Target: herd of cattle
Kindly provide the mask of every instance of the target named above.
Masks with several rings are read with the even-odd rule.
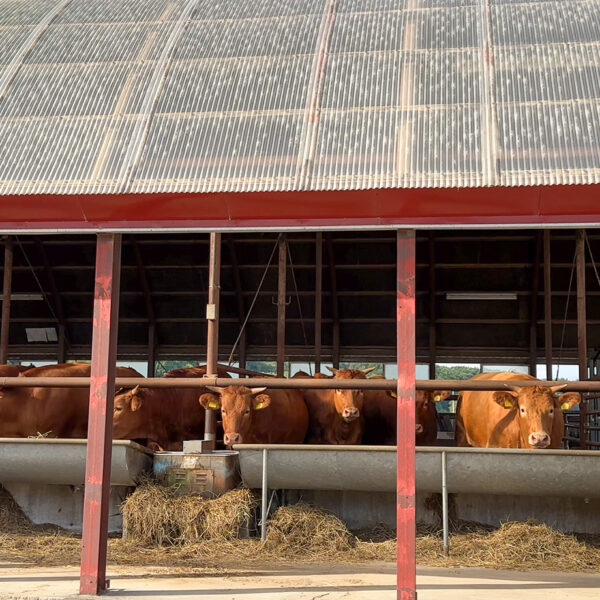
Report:
[[[117,390],[114,400],[113,438],[139,441],[156,450],[181,450],[183,440],[203,438],[205,409],[220,411],[225,446],[242,443],[286,443],[394,445],[396,441],[396,395],[390,391],[339,389],[271,389],[233,386],[186,389],[164,388],[146,389],[141,381],[136,387]],[[563,386],[553,387],[512,387],[499,391],[460,393],[456,416],[455,437],[458,446],[534,448],[559,448],[564,434],[563,410],[569,410],[580,402],[578,393],[558,393]],[[5,387],[0,387],[0,437],[27,437],[86,438],[87,432],[89,391],[84,388]],[[447,398],[449,391],[416,391],[416,445],[435,445],[437,437],[437,423],[435,403]],[[90,365],[85,363],[70,363],[33,368],[0,364],[0,377],[85,377],[90,375]],[[316,378],[363,379],[374,369],[331,369],[333,375],[316,374]],[[511,380],[536,379],[530,376],[509,372],[479,374],[472,379]],[[172,370],[163,377],[203,377],[207,371],[204,366]],[[131,368],[117,367],[117,377],[144,377]],[[229,377],[226,372],[219,368],[219,377]],[[294,377],[311,377],[305,373],[297,373]]]

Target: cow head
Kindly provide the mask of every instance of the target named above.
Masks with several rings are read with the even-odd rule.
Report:
[[[579,404],[580,400],[580,394],[573,392],[565,393],[557,397],[556,392],[564,388],[566,384],[548,387],[535,386],[529,387],[510,387],[505,391],[497,391],[493,393],[493,400],[508,411],[518,411],[517,419],[519,427],[521,446],[527,448],[535,448],[540,449],[547,448],[552,442],[551,436],[555,419],[563,419],[562,411],[570,409]]]
[[[445,400],[450,395],[450,391],[424,390],[416,390],[416,409],[415,430],[417,436],[424,433],[424,427],[426,427],[429,420],[434,419],[436,414],[435,403]]]
[[[117,439],[128,439],[137,435],[136,430],[139,426],[140,416],[139,412],[142,408],[144,391],[139,385],[129,390],[124,389],[118,390],[114,398],[113,417],[113,437]]]
[[[266,394],[262,394],[267,388],[252,388],[232,386],[222,388],[207,386],[213,393],[202,394],[199,399],[200,404],[206,409],[221,410],[224,433],[224,442],[226,446],[243,443],[249,439],[251,435],[254,413],[268,407],[272,399]]]
[[[340,389],[334,389],[333,395],[336,411],[340,416],[344,422],[349,423],[356,420],[360,417],[364,402],[364,395],[362,390]],[[376,367],[361,369],[336,369],[331,367],[327,367],[333,374],[333,379],[365,379],[367,374],[374,370]]]

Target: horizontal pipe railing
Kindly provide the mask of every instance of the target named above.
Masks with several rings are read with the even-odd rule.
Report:
[[[116,388],[140,386],[147,388],[200,388],[207,385],[220,387],[239,386],[265,387],[275,389],[330,389],[397,390],[397,379],[330,379],[257,377],[250,380],[214,377],[190,378],[131,378],[118,377],[116,381]],[[416,380],[416,390],[498,391],[511,387],[549,387],[561,385],[555,381],[520,380]],[[90,377],[0,377],[0,387],[35,387],[80,388],[89,387]],[[580,381],[578,382],[567,382],[561,391],[600,391],[600,381]]]

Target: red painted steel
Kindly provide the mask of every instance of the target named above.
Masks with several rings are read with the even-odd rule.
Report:
[[[51,195],[3,196],[0,205],[0,228],[5,230],[49,229],[143,228],[190,228],[283,227],[391,226],[444,225],[508,225],[570,223],[599,223],[600,215],[597,199],[600,192],[600,184],[593,185],[500,187],[480,188],[389,189],[289,192],[247,192],[237,193],[191,194]]]
[[[415,231],[399,231],[397,235],[397,365],[398,369],[397,392],[397,561],[397,600],[416,600],[416,566],[415,547],[416,525],[415,492],[415,301]]]
[[[93,321],[92,358],[90,380],[90,403],[87,452],[80,581],[80,594],[99,594],[107,589],[106,564],[111,455],[112,451],[112,424],[117,338],[121,248],[121,236],[113,234],[99,234],[97,238],[95,287]]]

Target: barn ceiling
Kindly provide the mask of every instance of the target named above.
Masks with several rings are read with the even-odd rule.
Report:
[[[433,307],[438,361],[451,361],[484,357],[501,362],[528,362],[532,317],[539,362],[543,362],[544,327],[542,231],[503,231],[417,233],[417,353],[420,361],[428,361]],[[146,358],[149,322],[155,319],[159,358],[184,358],[203,361],[206,334],[205,313],[208,284],[208,234],[124,236],[123,247],[119,337],[119,355],[123,358]],[[10,335],[11,356],[25,358],[56,358],[56,342],[27,342],[27,328],[57,328],[63,322],[69,345],[69,358],[89,358],[92,328],[95,246],[95,236],[21,236],[14,240],[13,302]],[[323,235],[323,359],[331,357],[335,302],[338,306],[341,358],[395,360],[395,233],[383,232],[337,232]],[[277,234],[223,234],[221,285],[220,346],[223,361],[227,357],[266,270],[266,276],[247,326],[248,358],[274,359],[276,340],[277,252],[270,267],[266,267],[277,241]],[[290,233],[287,275],[287,357],[312,359],[314,342],[316,233]],[[574,358],[576,347],[576,319],[575,278],[571,280],[575,243],[575,232],[554,230],[551,235],[552,279],[552,327],[555,352],[567,360]],[[588,340],[590,349],[600,346],[600,290],[588,252],[587,285]],[[589,231],[590,251],[600,257],[600,235]],[[448,299],[448,293],[475,293],[475,299]],[[481,292],[491,293],[491,299],[476,298]],[[19,299],[40,293],[41,299]],[[336,292],[332,293],[332,275]]]

